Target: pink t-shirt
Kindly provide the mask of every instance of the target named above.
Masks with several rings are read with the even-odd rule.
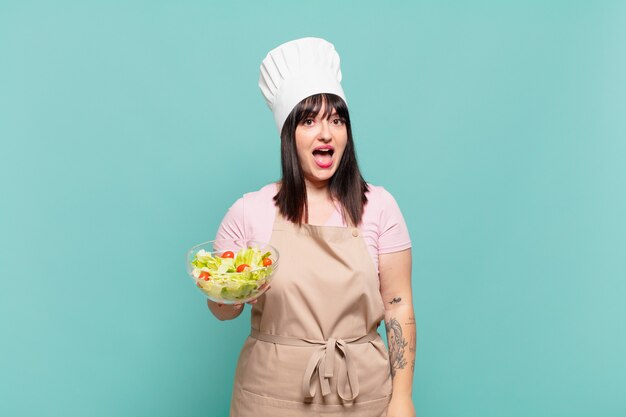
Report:
[[[366,194],[368,201],[364,208],[363,217],[359,229],[378,272],[378,255],[404,250],[411,247],[409,232],[401,212],[393,196],[382,187],[368,184],[369,190]],[[218,230],[216,239],[235,239],[256,240],[269,243],[277,210],[272,199],[277,194],[277,183],[271,183],[254,192],[247,193],[232,205],[225,216]],[[347,227],[339,210],[335,210],[325,226]]]

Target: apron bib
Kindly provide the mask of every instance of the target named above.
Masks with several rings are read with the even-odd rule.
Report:
[[[286,220],[277,212],[270,242],[280,252],[280,264],[275,273],[270,290],[259,298],[252,308],[251,319],[252,330],[242,349],[236,369],[230,413],[230,417],[289,417],[323,415],[327,417],[341,416],[385,417],[391,394],[391,380],[388,353],[376,329],[384,317],[384,306],[379,290],[379,283],[374,264],[358,229],[352,228],[308,225],[304,224],[300,227]]]

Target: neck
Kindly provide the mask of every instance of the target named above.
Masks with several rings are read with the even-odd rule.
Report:
[[[305,182],[307,194],[307,200],[311,203],[326,201],[331,201],[330,191],[328,185],[328,181],[316,183],[311,182],[306,179],[305,178]]]

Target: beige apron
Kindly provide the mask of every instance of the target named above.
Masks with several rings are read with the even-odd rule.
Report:
[[[374,264],[358,229],[352,228],[306,225],[299,227],[277,214],[270,242],[280,252],[280,261],[269,291],[252,307],[251,321],[252,331],[242,348],[236,371],[230,413],[230,417],[257,417],[338,416],[385,417],[391,394],[391,379],[387,350],[376,329],[384,316],[384,306],[380,295],[378,278]]]

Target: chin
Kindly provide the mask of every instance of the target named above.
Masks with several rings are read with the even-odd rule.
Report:
[[[334,174],[334,172],[331,173],[329,172],[322,175],[316,175],[304,176],[311,182],[325,182],[330,180]]]
[[[322,176],[317,177],[316,179],[320,181],[328,181],[333,177],[334,173],[333,171],[332,173],[328,173]]]

